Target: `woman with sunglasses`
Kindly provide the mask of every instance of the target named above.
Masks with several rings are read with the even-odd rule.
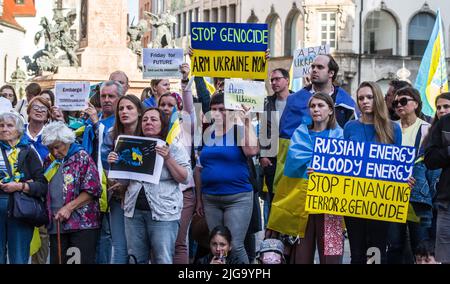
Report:
[[[413,176],[417,182],[411,190],[410,204],[416,216],[420,218],[420,222],[416,221],[413,213],[405,224],[396,223],[392,223],[390,227],[388,241],[388,263],[396,264],[399,263],[414,263],[413,257],[404,257],[404,251],[405,245],[409,246],[414,253],[418,244],[422,241],[429,238],[433,215],[432,214],[432,198],[434,194],[434,188],[438,175],[435,171],[429,171],[423,161],[424,148],[423,147],[423,141],[428,132],[430,127],[429,123],[419,118],[421,114],[422,103],[419,92],[410,86],[397,90],[394,97],[393,107],[400,118],[400,124],[402,131],[402,146],[416,147],[416,158],[413,171]],[[407,232],[409,232],[409,244],[407,241]]]
[[[345,126],[344,131],[344,138],[348,140],[364,142],[373,142],[385,144],[394,144],[400,146],[402,139],[401,130],[398,124],[389,120],[389,113],[380,88],[375,82],[362,82],[357,91],[357,103],[361,113],[361,119],[349,121]],[[351,217],[345,217],[345,223],[347,228],[350,245],[351,259],[351,264],[362,264],[367,263],[367,250],[372,247],[378,248],[381,254],[381,263],[386,263],[386,251],[388,232],[390,222]]]

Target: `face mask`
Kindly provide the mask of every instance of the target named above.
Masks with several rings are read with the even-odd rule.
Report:
[[[273,252],[264,252],[261,258],[262,264],[281,264],[282,257],[279,253]]]

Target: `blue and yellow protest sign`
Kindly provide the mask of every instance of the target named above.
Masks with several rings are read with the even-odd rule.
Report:
[[[412,174],[416,150],[412,147],[401,147],[392,145],[353,141],[338,139],[317,137],[314,146],[314,152],[311,167],[315,172],[309,176],[306,203],[306,210],[315,213],[323,213],[402,223],[405,223],[408,213],[408,207],[411,189],[407,183],[408,179]]]
[[[269,37],[267,24],[247,24],[225,23],[209,23],[193,22],[191,25],[191,46],[193,49],[193,56],[191,59],[192,72],[194,76],[257,79],[266,79],[268,67],[267,61],[265,57],[265,53],[268,48],[268,43]]]

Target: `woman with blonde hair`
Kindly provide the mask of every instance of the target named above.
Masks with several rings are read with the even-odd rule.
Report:
[[[150,88],[148,89],[147,90],[147,94],[143,92],[141,96],[141,100],[143,104],[146,108],[153,107],[157,107],[158,105],[159,98],[164,94],[170,92],[170,83],[168,79],[153,79],[150,84]]]
[[[374,82],[362,82],[357,90],[357,102],[361,115],[360,119],[349,121],[344,128],[344,139],[362,142],[373,142],[385,144],[394,144],[401,147],[402,141],[402,134],[399,125],[389,119],[389,113],[380,87]],[[372,247],[378,248],[381,254],[381,263],[386,263],[386,251],[389,222],[351,217],[345,217],[345,222],[348,232],[351,254],[351,263],[363,264],[367,262],[367,250]]]

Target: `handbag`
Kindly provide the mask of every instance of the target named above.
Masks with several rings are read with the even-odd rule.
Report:
[[[44,200],[41,198],[30,196],[25,193],[21,191],[15,191],[11,196],[10,204],[11,204],[9,217],[10,216],[29,224],[35,227],[39,227],[43,225],[47,225],[49,223],[49,219]]]

